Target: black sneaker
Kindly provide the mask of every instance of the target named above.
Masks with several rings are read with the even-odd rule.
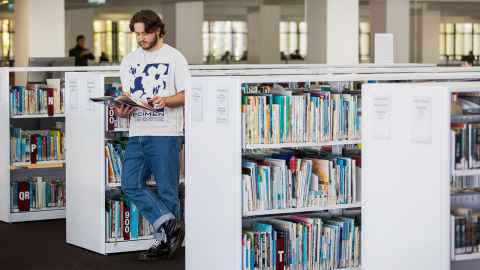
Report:
[[[154,240],[154,241],[151,247],[146,251],[140,253],[137,258],[140,261],[153,261],[155,260],[168,258],[169,252],[169,248],[167,244],[168,243],[162,242],[162,243],[158,240]]]
[[[184,225],[182,221],[180,220],[175,219],[171,219],[163,224],[167,237],[168,253],[167,258],[171,258],[173,257],[175,253],[182,244],[184,240],[185,233],[184,229]]]

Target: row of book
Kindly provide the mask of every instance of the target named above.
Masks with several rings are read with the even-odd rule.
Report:
[[[324,218],[295,216],[283,219],[272,219],[262,223],[254,223],[248,228],[243,230],[242,241],[243,260],[242,265],[242,270],[269,270],[274,269],[278,270],[291,269],[336,269],[360,266],[360,226],[358,218],[340,217]]]
[[[65,187],[64,182],[60,179],[45,179],[42,177],[34,177],[27,181],[15,181],[11,182],[11,206],[12,212],[20,212],[46,209],[54,207],[65,207]]]
[[[244,213],[254,211],[263,210],[330,206],[337,205],[355,203],[360,201],[360,156],[343,156],[326,153],[306,154],[294,154],[287,152],[280,152],[269,156],[245,157],[242,166],[242,173],[243,209]]]
[[[154,229],[144,217],[140,215],[139,211],[135,205],[125,200],[106,200],[106,210],[105,214],[106,222],[106,238],[108,242],[124,241],[144,239],[153,234]]]
[[[452,225],[455,226],[451,229],[454,234],[454,254],[457,255],[461,254],[478,253],[480,252],[480,212],[477,212],[472,209],[468,208],[454,208],[452,212],[453,217],[454,221]]]
[[[454,149],[452,159],[453,168],[457,170],[463,170],[467,169],[480,168],[480,124],[469,124],[461,123],[459,124],[452,124],[451,133],[451,144]]]
[[[10,143],[11,149],[11,162],[28,162],[35,163],[38,161],[64,160],[64,132],[62,129],[40,130],[24,130],[20,128],[11,128],[11,139]]]
[[[11,115],[20,115],[43,114],[51,115],[64,113],[64,89],[59,87],[55,88],[42,84],[30,84],[26,87],[22,86],[15,86],[10,91],[10,105]]]
[[[361,104],[361,96],[357,93],[336,93],[328,91],[311,91],[309,92],[283,92],[276,94],[246,95],[242,96],[242,117],[243,143],[248,144],[268,144],[291,143],[317,143],[335,140],[356,140],[360,138]]]
[[[472,176],[460,176],[452,177],[451,182],[451,191],[455,193],[455,192],[470,191],[480,190],[480,175],[476,175]]]
[[[105,153],[107,173],[107,183],[121,183],[122,167],[122,163],[124,159],[125,153],[125,144],[118,142],[112,143],[114,142],[107,142],[105,146]]]

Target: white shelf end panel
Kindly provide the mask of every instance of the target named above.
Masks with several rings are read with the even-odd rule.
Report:
[[[362,178],[367,180],[362,182],[362,268],[370,270],[387,269],[391,270],[418,269],[427,269],[446,270],[450,269],[450,206],[449,167],[450,95],[446,87],[417,84],[364,84],[362,92]]]

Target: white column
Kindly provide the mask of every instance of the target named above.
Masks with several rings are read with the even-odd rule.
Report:
[[[64,0],[15,0],[15,66],[27,66],[29,57],[64,57],[66,49],[65,44],[65,9]]]
[[[343,64],[358,64],[359,48],[359,0],[305,0],[305,10],[308,30],[307,47],[307,62],[312,63]]]
[[[423,9],[421,20],[422,34],[422,63],[428,63],[435,64],[439,62],[439,37],[440,31],[441,15],[439,10],[428,10],[426,4]]]
[[[387,0],[386,11],[386,32],[394,34],[394,61],[397,63],[409,63],[410,31],[410,1],[402,0]]]
[[[177,48],[186,58],[189,64],[203,64],[203,41],[202,29],[204,18],[204,1],[193,1],[191,2],[180,2],[163,5],[160,12],[166,24],[166,29],[167,33],[165,39],[166,43]]]
[[[370,0],[372,31],[372,39],[371,44],[375,43],[373,39],[375,33],[392,33],[394,36],[394,63],[409,63],[410,33],[410,1],[404,0]],[[372,47],[372,52],[375,52]]]
[[[279,29],[281,9],[279,5],[266,5],[262,4],[258,9],[250,9],[247,16],[248,42],[248,63],[253,64],[281,64],[279,38],[280,36]]]
[[[90,8],[88,9],[74,9],[66,10],[65,16],[66,20],[66,54],[68,57],[68,51],[76,45],[76,37],[79,35],[84,35],[86,39],[86,48],[93,52],[93,22],[95,17],[95,13],[94,9]]]

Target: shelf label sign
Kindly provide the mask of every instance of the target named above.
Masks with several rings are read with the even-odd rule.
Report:
[[[77,111],[79,108],[78,100],[79,98],[79,87],[78,80],[72,79],[70,79],[69,82],[69,93],[70,109],[73,111]]]
[[[379,140],[391,140],[391,96],[387,95],[385,96],[377,96],[373,98],[373,115],[374,113],[373,135],[374,139]]]
[[[413,97],[411,102],[410,119],[411,126],[410,131],[410,139],[412,143],[430,144],[432,141],[431,135],[432,131],[432,101],[430,97]]]
[[[202,122],[203,120],[203,97],[202,90],[199,86],[198,88],[192,88],[191,97],[191,106],[192,120],[198,122]]]
[[[229,120],[229,112],[228,114],[229,108],[229,101],[228,103],[229,97],[229,91],[226,89],[217,89],[216,96],[216,122],[219,123],[228,124]]]

